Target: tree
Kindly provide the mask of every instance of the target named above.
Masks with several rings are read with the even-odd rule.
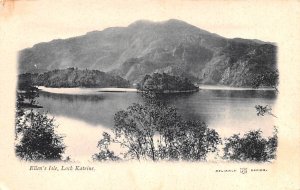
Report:
[[[268,114],[272,116],[277,118],[277,116],[272,113],[272,109],[271,106],[267,105],[266,106],[256,105],[255,107],[257,112],[257,116],[265,116],[263,115]]]
[[[263,73],[259,74],[255,74],[257,75],[251,77],[252,79],[250,83],[253,88],[257,88],[263,86],[271,87],[278,91],[277,86],[278,88],[279,80],[279,75],[278,70],[274,70],[276,71],[267,71]]]
[[[200,121],[187,121],[184,126],[185,130],[184,129],[185,136],[182,140],[180,144],[180,148],[183,161],[184,160],[196,161],[197,160],[205,160],[206,158],[207,153],[212,152],[216,152],[217,150],[217,145],[221,143],[221,139],[220,139],[218,134],[215,130],[209,129],[205,123]]]
[[[115,122],[113,131],[114,135],[114,138],[107,134],[103,134],[104,138],[99,141],[100,153],[94,155],[93,158],[100,161],[111,160],[115,157],[112,151],[109,151],[107,146],[111,143],[116,143],[125,148],[125,152],[122,153],[124,158],[143,160],[151,160],[155,161],[160,160],[188,160],[192,161],[205,160],[208,152],[215,152],[217,149],[217,145],[221,143],[221,140],[218,135],[214,130],[208,128],[203,122],[197,121],[184,121],[177,112],[175,108],[166,106],[162,104],[148,104],[144,105],[138,104],[134,104],[126,109],[128,110],[122,110],[116,113],[114,118]]]
[[[16,144],[15,148],[16,154],[20,159],[31,161],[44,160],[61,160],[65,149],[63,142],[63,137],[56,134],[54,130],[55,126],[53,122],[54,119],[48,118],[47,114],[36,111],[33,109],[40,107],[37,104],[36,98],[39,96],[37,87],[32,86],[31,81],[19,82],[17,95],[16,110],[16,122],[15,126],[16,140]]]
[[[111,144],[111,138],[109,134],[104,132],[102,135],[103,135],[103,138],[99,141],[97,146],[100,150],[100,152],[96,154],[93,155],[93,160],[102,161],[117,161],[121,159],[113,153],[115,152],[109,150],[108,146]]]
[[[39,97],[38,88],[37,88],[34,86],[33,85],[32,79],[27,77],[26,79],[20,80],[18,84],[17,97],[17,108],[26,107],[37,107],[37,103],[36,98]]]
[[[24,119],[26,119],[25,115],[26,109],[38,108],[40,107],[37,103],[36,99],[39,95],[38,92],[38,88],[37,88],[32,85],[32,81],[29,73],[29,75],[24,74],[23,79],[18,81],[18,85],[16,101],[16,110],[15,127],[16,137],[17,139],[17,134],[24,124]]]
[[[54,129],[55,127],[53,123],[53,118],[49,119],[46,114],[33,111],[25,115],[26,118],[20,126],[22,127],[18,129],[17,128],[19,140],[16,145],[16,155],[20,158],[24,160],[30,161],[47,160],[61,160],[65,149],[63,142],[63,137],[55,133]]]
[[[234,134],[234,135],[226,139],[225,140],[224,154],[223,158],[226,159],[236,161],[251,161],[262,162],[271,160],[275,158],[277,146],[277,129],[275,128],[273,136],[268,138],[268,139],[262,137],[261,134],[261,130],[259,130],[251,131],[247,133],[242,137],[241,138],[239,134]]]

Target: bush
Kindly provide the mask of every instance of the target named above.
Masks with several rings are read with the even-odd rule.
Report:
[[[240,137],[237,133],[232,136],[226,139],[225,140],[224,155],[224,159],[232,160],[237,161],[253,161],[260,162],[269,161],[275,158],[278,140],[277,135],[277,130],[275,129],[273,136],[266,139],[261,136],[261,130],[259,130],[251,131],[247,133],[242,137]]]
[[[55,127],[53,123],[53,119],[49,119],[46,114],[42,114],[38,112],[31,111],[31,112],[24,115],[24,119],[19,121],[16,126],[17,138],[18,141],[16,145],[16,155],[21,159],[29,161],[55,160],[61,160],[65,149],[63,142],[63,137],[56,134],[54,130]]]

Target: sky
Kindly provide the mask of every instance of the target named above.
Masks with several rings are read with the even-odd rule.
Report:
[[[274,42],[279,37],[275,31],[282,29],[275,26],[281,26],[282,18],[286,15],[286,11],[279,12],[281,6],[283,6],[283,1],[273,1],[266,6],[266,3],[255,1],[208,1],[186,0],[133,0],[129,1],[111,0],[79,0],[75,1],[71,0],[52,1],[46,0],[24,0],[12,1],[6,0],[5,6],[0,7],[0,22],[5,23],[5,26],[0,27],[1,37],[8,35],[14,35],[13,39],[16,39],[20,48],[30,47],[36,43],[49,41],[53,39],[61,38],[65,38],[82,35],[90,31],[98,30],[102,30],[108,27],[121,26],[126,26],[137,20],[144,19],[154,21],[164,21],[172,18],[182,20],[203,29],[222,36],[232,38],[237,37],[253,39],[257,39]],[[294,10],[290,9],[289,12],[297,11],[298,9]],[[10,33],[12,29],[15,33]]]

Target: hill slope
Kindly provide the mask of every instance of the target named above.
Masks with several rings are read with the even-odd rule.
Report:
[[[97,69],[119,75],[132,82],[138,82],[147,74],[151,74],[157,72],[186,77],[195,82],[210,84],[220,84],[234,86],[248,86],[252,78],[264,72],[273,72],[276,68],[276,47],[272,44],[256,40],[249,40],[237,38],[233,39],[228,39],[203,30],[182,21],[172,19],[164,22],[138,21],[126,27],[116,27],[108,28],[102,31],[94,31],[82,36],[61,40],[54,40],[50,42],[37,44],[31,48],[20,51],[19,58],[19,68],[21,73],[29,72],[33,73],[38,72],[42,72],[70,67],[77,67],[80,69]]]

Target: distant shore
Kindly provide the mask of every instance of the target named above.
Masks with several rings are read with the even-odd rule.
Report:
[[[83,94],[81,95],[88,94],[99,94],[99,92],[137,92],[137,89],[131,88],[77,88],[79,87],[73,88],[55,88],[40,86],[38,86],[38,89],[44,92],[59,94],[79,94],[77,95]]]
[[[156,93],[161,94],[170,94],[181,93],[185,93],[196,92],[200,90],[198,87],[197,89],[189,90],[165,90],[156,92]],[[142,90],[138,90],[138,92],[148,92],[143,90]]]
[[[198,85],[199,89],[202,90],[235,90],[240,91],[247,90],[247,91],[251,90],[255,90],[270,91],[275,91],[275,89],[270,87],[262,87],[258,88],[244,87],[232,87],[228,86],[212,85]]]
[[[134,88],[77,88],[79,87],[73,88],[54,88],[41,86],[37,86],[40,91],[57,94],[75,94],[79,95],[90,94],[99,94],[99,92],[142,92]],[[275,91],[274,90],[273,88],[260,88],[256,89],[250,88],[237,87],[221,86],[205,85],[201,85],[200,84],[199,89],[200,90],[233,90],[237,91],[252,90]],[[160,93],[171,93],[169,94],[176,93],[183,93],[194,92],[198,91],[198,88],[193,90],[180,91],[170,90],[172,91],[166,90]]]

